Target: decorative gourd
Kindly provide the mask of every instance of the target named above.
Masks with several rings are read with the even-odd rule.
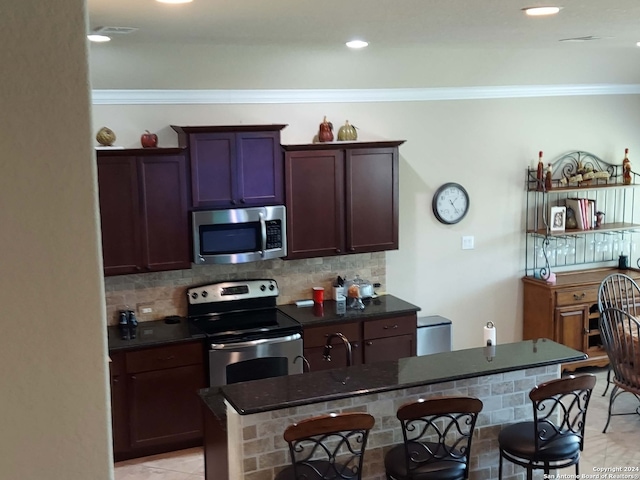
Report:
[[[321,142],[330,142],[334,140],[332,129],[333,131],[333,126],[331,122],[328,122],[325,115],[323,122],[322,122],[319,127],[318,140]]]
[[[97,132],[96,139],[98,143],[104,146],[112,146],[116,139],[116,135],[112,130],[107,127],[103,127]]]
[[[349,123],[348,119],[345,124],[346,125],[341,126],[338,132],[338,141],[353,141],[357,140],[357,132],[355,127]]]

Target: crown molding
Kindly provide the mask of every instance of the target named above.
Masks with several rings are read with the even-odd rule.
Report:
[[[373,102],[420,102],[425,101],[521,98],[563,96],[626,95],[640,94],[640,84],[595,84],[591,85],[536,85],[424,88],[368,89],[304,89],[240,90],[168,90],[146,89],[100,89],[92,91],[92,100],[94,105],[196,104],[275,104],[298,103],[350,103]]]

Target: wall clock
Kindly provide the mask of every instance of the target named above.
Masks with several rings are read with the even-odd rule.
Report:
[[[449,224],[455,224],[461,221],[468,212],[470,203],[468,194],[464,187],[457,183],[450,182],[445,184],[438,188],[433,197],[432,206],[434,214],[440,223]]]

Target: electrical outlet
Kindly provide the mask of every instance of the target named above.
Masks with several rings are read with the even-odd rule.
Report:
[[[137,305],[137,309],[139,314],[149,314],[153,312],[153,302],[150,302],[146,303],[138,303]]]
[[[462,239],[462,249],[465,250],[470,249],[474,249],[474,236],[463,236]]]

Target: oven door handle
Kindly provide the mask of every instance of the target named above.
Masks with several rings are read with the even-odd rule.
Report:
[[[297,333],[292,335],[281,337],[265,339],[259,339],[250,341],[221,344],[211,344],[211,350],[232,350],[270,344],[281,343],[298,340],[302,338],[301,334]]]
[[[262,248],[260,252],[260,256],[264,257],[266,249],[267,238],[266,225],[264,214],[261,212],[258,213],[260,224],[261,232]]]

